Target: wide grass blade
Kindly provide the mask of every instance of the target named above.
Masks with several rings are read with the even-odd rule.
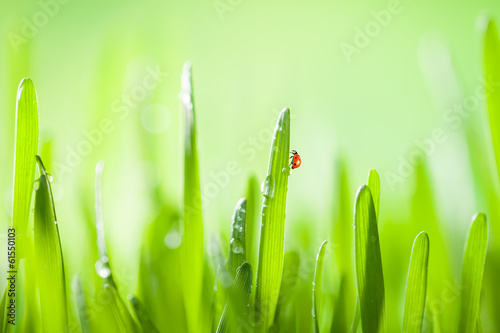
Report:
[[[407,281],[403,325],[403,331],[407,333],[417,333],[421,332],[425,309],[425,304],[427,288],[427,279],[429,248],[429,238],[426,232],[422,232],[417,235],[413,244]]]
[[[245,236],[246,228],[245,230],[246,222],[246,199],[242,198],[238,202],[233,215],[232,220],[232,232],[229,249],[228,262],[228,269],[235,277],[237,268],[241,266],[246,260],[246,249]]]
[[[462,268],[462,272],[460,285],[463,290],[459,297],[459,309],[457,325],[457,332],[461,333],[472,332],[475,330],[479,313],[480,304],[481,288],[483,278],[484,266],[486,255],[488,236],[488,226],[486,217],[483,213],[479,213],[473,220],[473,223],[468,236]]]
[[[185,121],[184,162],[184,196],[183,237],[181,245],[181,256],[182,268],[181,272],[183,281],[184,306],[185,304],[189,332],[195,333],[199,331],[203,282],[204,248],[201,195],[198,158],[196,137],[195,116],[192,83],[191,63],[187,61],[183,68],[181,80],[182,89],[179,97],[184,110]]]
[[[146,309],[142,303],[134,295],[128,295],[128,299],[137,319],[140,324],[142,328],[142,332],[147,333],[155,333],[159,332],[158,330],[152,322],[148,314]]]
[[[35,175],[35,169],[39,130],[38,127],[38,113],[36,92],[32,81],[28,78],[24,78],[20,83],[17,94],[16,119],[15,142],[14,171],[13,204],[13,225],[18,235],[25,235],[30,211],[30,206],[33,189],[33,183]]]
[[[34,232],[35,246],[35,251],[37,266],[37,278],[39,287],[40,306],[43,330],[46,332],[66,332],[68,328],[68,320],[66,294],[65,276],[63,258],[58,228],[58,224],[50,184],[52,180],[52,176],[48,175],[39,156],[37,156],[40,177],[36,184]]]
[[[290,148],[290,109],[284,109],[281,113],[277,122],[271,147],[267,176],[262,186],[264,198],[262,206],[262,214],[258,268],[257,273],[255,309],[258,323],[262,332],[267,330],[273,321],[282,278],[286,205],[288,182],[290,171],[288,163]]]
[[[313,316],[313,329],[315,333],[319,333],[320,329],[319,328],[319,321],[318,316],[320,312],[321,308],[321,289],[323,274],[324,258],[327,241],[325,240],[321,245],[317,255],[316,262],[314,277],[312,294],[313,298],[312,302],[313,304],[312,314]]]
[[[487,101],[491,132],[496,159],[497,170],[500,180],[500,90],[494,85],[496,82],[500,82],[500,64],[498,60],[500,59],[500,43],[497,28],[494,21],[490,20],[487,27],[484,38],[484,63],[486,84],[493,87],[486,90]]]
[[[248,322],[246,314],[248,299],[251,290],[252,276],[252,270],[250,264],[244,262],[237,270],[235,279],[233,284],[229,291],[229,298],[225,306],[216,331],[218,333],[245,331],[251,331],[251,324]]]
[[[368,186],[362,185],[358,191],[356,198],[354,218],[355,226],[355,252],[357,288],[360,306],[360,315],[363,332],[386,332],[385,313],[385,303],[383,273],[378,232],[377,227],[376,211],[370,190]]]

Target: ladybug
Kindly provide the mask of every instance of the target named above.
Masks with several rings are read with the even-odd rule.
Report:
[[[296,150],[292,150],[291,153],[294,155],[290,156],[291,161],[290,163],[290,167],[293,169],[294,169],[298,168],[301,164],[301,158],[299,154],[298,154]]]

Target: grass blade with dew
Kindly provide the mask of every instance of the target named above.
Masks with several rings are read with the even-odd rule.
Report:
[[[429,251],[429,238],[426,232],[422,232],[417,235],[414,241],[412,249],[407,281],[405,303],[404,310],[403,331],[409,333],[417,333],[421,332],[424,317],[427,288],[427,278]]]
[[[204,248],[201,195],[196,135],[196,122],[194,106],[192,82],[192,71],[190,62],[186,62],[182,71],[181,83],[182,89],[179,96],[184,112],[185,120],[184,163],[184,192],[183,237],[181,245],[181,256],[182,266],[181,273],[183,280],[183,291],[189,332],[194,333],[199,331],[203,282]]]
[[[385,301],[382,265],[375,207],[369,187],[364,185],[359,188],[356,198],[354,218],[355,226],[354,230],[355,238],[355,254],[357,287],[360,307],[359,308],[362,328],[364,332],[386,332],[385,313]]]
[[[290,139],[290,109],[284,109],[279,116],[275,129],[271,147],[267,176],[264,181],[262,188],[264,197],[262,207],[261,222],[260,245],[256,284],[256,291],[255,310],[260,331],[265,332],[273,322],[282,278],[286,205],[288,182],[290,171],[289,165]]]
[[[245,313],[247,309],[248,299],[251,290],[252,276],[252,269],[250,264],[244,262],[237,270],[235,279],[233,284],[229,291],[229,298],[225,306],[217,328],[217,333],[234,332],[241,330],[236,330],[236,327],[240,328],[244,327],[244,331],[251,331],[251,323],[246,319],[247,317]]]
[[[500,180],[500,89],[496,88],[496,83],[500,81],[500,65],[498,61],[500,57],[500,44],[497,27],[494,21],[490,20],[488,23],[484,37],[484,64],[486,85],[493,87],[486,90],[487,102],[491,132],[496,160],[497,170]]]
[[[320,332],[318,316],[321,310],[321,289],[323,273],[324,259],[325,252],[327,241],[325,240],[321,245],[317,255],[314,276],[312,294],[313,299],[312,301],[313,307],[312,311],[313,319],[313,331],[316,333]]]
[[[146,309],[140,300],[133,295],[129,295],[128,298],[129,302],[142,329],[142,332],[147,333],[156,333],[160,331],[155,327],[148,314]]]
[[[228,264],[228,269],[234,277],[236,274],[236,270],[240,267],[242,263],[246,261],[246,245],[245,241],[246,223],[246,200],[247,199],[243,198],[238,201],[232,219],[232,231],[230,243],[229,247]]]
[[[484,267],[486,256],[488,237],[488,225],[486,217],[483,213],[479,213],[474,217],[472,225],[468,235],[462,268],[462,272],[460,286],[463,290],[459,296],[459,309],[457,325],[457,333],[473,332],[476,327],[480,304],[481,288],[483,277]]]
[[[367,180],[369,189],[372,194],[373,202],[375,210],[377,224],[378,224],[380,204],[380,178],[377,171],[374,169],[370,169]],[[352,331],[356,332],[359,324],[360,316],[360,312],[359,297],[357,297],[356,302],[355,311],[352,324],[351,325],[351,333]]]
[[[77,313],[79,321],[80,326],[82,333],[87,333],[91,332],[89,321],[87,306],[87,301],[85,293],[82,284],[81,278],[78,274],[74,276],[72,284],[72,288],[75,301],[75,306]]]
[[[102,205],[102,178],[104,166],[104,161],[99,161],[96,166],[95,173],[95,203],[96,223],[97,241],[99,258],[95,266],[97,274],[102,278],[103,284],[102,288],[98,293],[104,294],[109,300],[109,308],[114,319],[114,323],[102,322],[114,327],[121,332],[134,332],[138,331],[134,321],[121,298],[120,297],[112,275],[105,240]]]
[[[36,182],[34,231],[35,247],[35,251],[37,266],[37,277],[39,289],[40,306],[43,330],[46,332],[66,332],[68,328],[68,320],[66,290],[64,264],[56,214],[50,183],[53,179],[47,172],[40,157],[36,156],[40,177]]]

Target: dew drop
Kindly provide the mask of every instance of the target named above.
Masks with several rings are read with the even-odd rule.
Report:
[[[354,229],[355,228],[355,224],[352,224],[352,228]]]
[[[262,183],[261,186],[261,190],[264,196],[270,198],[272,198],[274,195],[274,183],[272,178],[269,174]]]
[[[52,183],[54,179],[52,175],[48,173],[47,172],[46,176],[49,183]]]
[[[244,249],[242,244],[238,239],[234,238],[233,238],[230,243],[230,247],[232,252],[236,254],[240,254],[244,252]]]
[[[95,264],[95,268],[98,275],[102,278],[106,278],[110,276],[111,272],[109,266],[107,265],[108,261],[108,257],[104,256],[102,258],[98,260]]]
[[[174,228],[173,228],[165,235],[164,242],[167,247],[171,249],[175,249],[179,247],[181,244],[182,239],[179,231]]]
[[[33,188],[36,192],[38,190],[40,186],[40,182],[39,180],[35,180],[33,183]]]

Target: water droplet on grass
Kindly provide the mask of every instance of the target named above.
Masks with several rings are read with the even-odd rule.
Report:
[[[95,264],[95,268],[98,275],[102,278],[106,278],[110,276],[111,272],[109,266],[107,265],[108,259],[106,256],[103,256],[102,258],[98,260]]]
[[[261,190],[264,196],[267,197],[272,198],[274,195],[274,183],[272,178],[269,174],[262,183],[261,186]]]
[[[46,176],[49,183],[52,183],[54,179],[52,175],[48,173],[47,172]]]
[[[234,238],[233,238],[230,243],[230,247],[232,252],[236,254],[239,254],[244,252],[244,249],[242,244],[238,239]]]
[[[181,236],[178,230],[177,230],[173,228],[165,235],[164,242],[167,247],[171,249],[175,249],[179,247],[181,244],[181,240],[182,242]]]
[[[33,183],[33,188],[36,192],[39,188],[40,186],[40,180],[35,180]]]

